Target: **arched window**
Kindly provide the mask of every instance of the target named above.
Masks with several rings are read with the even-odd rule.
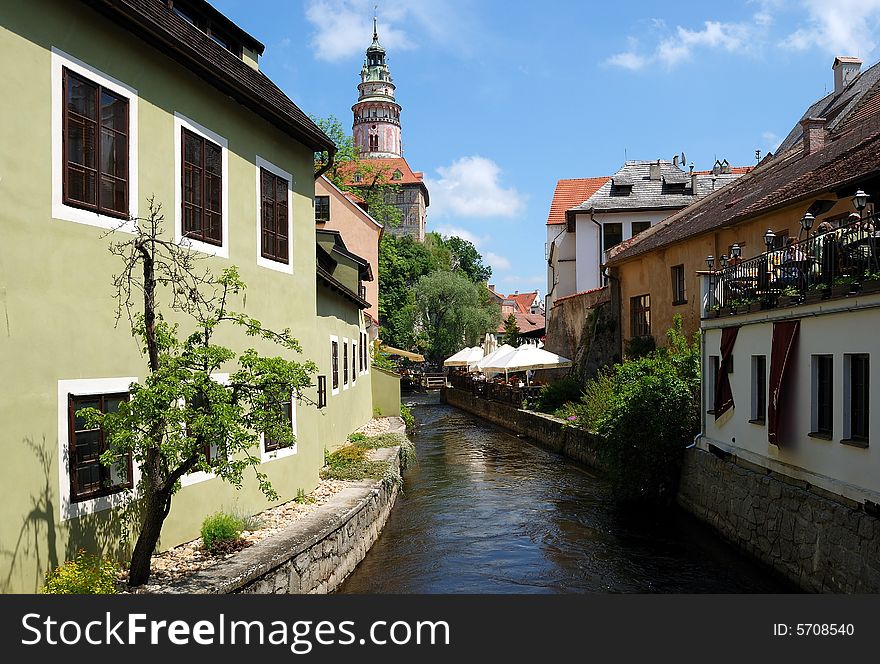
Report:
[[[378,135],[369,135],[369,151],[373,152],[377,152],[379,150],[378,143]]]

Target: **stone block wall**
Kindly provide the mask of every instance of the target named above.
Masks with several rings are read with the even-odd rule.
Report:
[[[197,593],[322,594],[332,592],[354,569],[381,533],[398,493],[399,482],[365,481],[352,483],[334,495],[316,511],[293,523],[284,530],[240,552],[220,565],[203,570],[166,590],[173,593]],[[392,460],[392,470],[399,476],[400,470],[399,447],[374,450],[374,460]]]
[[[784,476],[733,457],[723,458],[701,449],[692,448],[687,451],[677,501],[684,508],[711,525],[730,541],[777,570],[807,591],[839,593],[880,593],[880,521],[857,504],[796,479]]]
[[[596,444],[596,434],[567,426],[564,421],[543,413],[518,409],[511,405],[475,397],[468,391],[447,387],[442,390],[440,399],[449,404],[462,409],[490,422],[530,438],[542,446],[553,450],[567,457],[594,467],[599,467]]]

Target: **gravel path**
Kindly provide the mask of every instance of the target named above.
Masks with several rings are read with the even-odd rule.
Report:
[[[202,539],[198,538],[153,556],[151,564],[151,578],[149,583],[139,588],[138,592],[158,592],[164,586],[197,571],[214,566],[235,555],[235,552],[218,555],[211,555],[202,550]],[[349,482],[333,479],[322,479],[314,491],[307,495],[302,503],[292,500],[259,513],[252,518],[256,529],[242,532],[242,538],[251,544],[261,541],[283,529],[292,522],[313,512],[334,494],[346,486]],[[406,431],[403,421],[400,417],[375,418],[357,430],[367,436],[375,436],[385,433]]]

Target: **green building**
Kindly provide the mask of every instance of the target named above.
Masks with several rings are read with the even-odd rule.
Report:
[[[291,328],[304,350],[295,360],[313,360],[318,365],[318,385],[291,406],[291,424],[298,440],[290,449],[260,449],[262,465],[283,501],[316,487],[325,449],[341,445],[349,433],[372,417],[371,381],[359,282],[372,276],[337,236],[315,235],[313,152],[335,149],[331,140],[258,69],[263,46],[202,0],[33,0],[0,4],[0,74],[5,93],[0,101],[0,440],[5,459],[0,466],[0,483],[6,494],[0,505],[0,592],[34,592],[46,571],[72,557],[79,548],[125,558],[136,536],[118,510],[133,493],[94,460],[101,433],[80,430],[72,412],[87,402],[109,407],[147,372],[147,363],[126,324],[116,326],[112,279],[122,266],[108,250],[107,230],[146,213],[150,196],[162,205],[167,230],[210,258],[205,262],[215,273],[235,264],[249,289],[237,308],[274,329]],[[220,509],[252,514],[270,506],[251,480],[239,491],[205,473],[193,473],[185,479],[162,531],[162,549],[196,537],[203,517]],[[279,354],[279,348],[230,331],[217,341],[233,348]],[[137,467],[128,480],[136,485]]]

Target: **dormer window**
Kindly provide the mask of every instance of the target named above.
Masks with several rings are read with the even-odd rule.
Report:
[[[628,196],[632,193],[633,183],[632,179],[627,175],[618,175],[612,178],[610,196]]]
[[[397,168],[392,175],[392,179],[395,180],[401,180],[403,175],[401,171]]]

